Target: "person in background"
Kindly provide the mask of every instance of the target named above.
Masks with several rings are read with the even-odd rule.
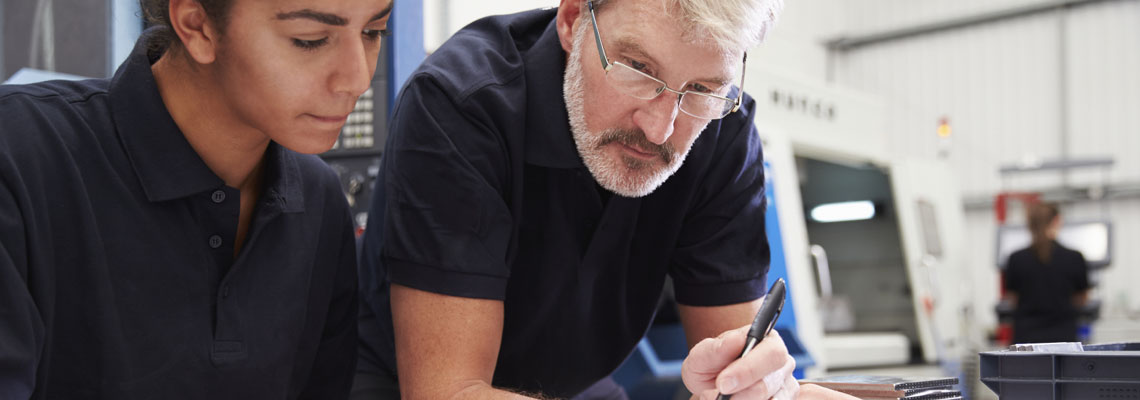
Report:
[[[132,53],[110,79],[0,86],[0,399],[344,399],[349,393],[355,367],[357,336],[357,286],[354,237],[346,201],[334,172],[313,154],[330,150],[357,98],[370,86],[392,0],[143,0],[140,7],[152,25],[138,40]]]
[[[762,40],[782,8],[781,0],[562,0],[558,8],[485,18],[464,28],[432,54],[410,78],[395,104],[380,179],[364,237],[362,266],[361,358],[353,399],[621,398],[625,396],[609,376],[628,356],[651,323],[667,275],[672,277],[690,352],[681,371],[686,386],[697,398],[711,400],[721,391],[736,399],[851,398],[813,386],[799,387],[792,374],[795,364],[775,332],[739,361],[748,327],[765,296],[769,250],[764,229],[764,177],[760,139],[753,124],[756,103],[742,91],[748,50]]]
[[[1088,273],[1089,267],[1081,253],[1064,247],[1055,240],[1062,225],[1057,205],[1049,203],[1033,203],[1027,207],[1027,221],[1032,237],[1032,245],[1011,254],[1006,265],[1004,282],[1007,295],[1015,307],[1013,329],[1014,343],[1077,342],[1077,321],[1079,308],[1087,302],[1089,288]]]

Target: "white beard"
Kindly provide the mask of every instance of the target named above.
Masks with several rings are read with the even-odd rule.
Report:
[[[593,32],[583,26],[574,37],[574,47],[569,56],[564,75],[564,97],[567,108],[572,135],[578,151],[590,173],[603,188],[625,197],[643,197],[653,192],[680,168],[691,147],[691,141],[682,152],[677,152],[669,143],[658,145],[649,142],[640,130],[611,129],[591,133],[586,123],[581,54],[588,35]],[[616,158],[608,157],[605,151],[607,145],[614,142],[636,144],[640,149],[653,150],[661,155],[655,160],[647,161],[623,155]],[[629,97],[627,101],[642,101]]]

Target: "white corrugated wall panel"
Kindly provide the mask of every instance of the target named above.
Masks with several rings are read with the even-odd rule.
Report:
[[[949,161],[960,171],[959,184],[964,193],[991,193],[1003,187],[996,168],[1000,165],[1030,155],[1049,157],[1059,154],[1060,148],[1057,27],[1056,18],[1050,15],[1041,15],[1009,22],[885,43],[849,52],[838,58],[836,74],[838,82],[883,97],[888,105],[888,134],[891,153],[936,157],[940,150],[935,130],[940,117],[948,117],[954,132],[949,143]],[[1059,178],[1047,176],[1019,178],[1009,184],[1026,187],[1056,184]]]
[[[863,34],[871,32],[887,31],[927,23],[987,13],[1052,2],[1053,0],[895,0],[865,0],[851,1],[841,0],[834,3],[847,9],[850,20],[847,24],[849,34]]]
[[[1140,49],[1140,1],[1110,1],[1071,9],[1062,24],[1058,13],[1048,13],[859,48],[836,57],[834,76],[837,82],[883,98],[888,108],[888,133],[890,154],[936,157],[940,146],[934,130],[939,117],[949,116],[953,131],[949,159],[959,173],[960,186],[966,195],[991,195],[1002,189],[1030,190],[1062,184],[1060,173],[1044,173],[1000,179],[997,168],[1031,155],[1043,158],[1101,156],[1112,156],[1116,162],[1105,183],[1134,183],[1140,180]],[[1140,312],[1140,292],[1134,288],[1140,277],[1140,250],[1130,244],[1140,241],[1140,201],[1133,198],[1100,203],[1087,203],[1064,206],[1064,212],[1073,220],[1108,218],[1114,221],[1115,263],[1101,275],[1097,297],[1104,301],[1102,325],[1119,323],[1131,309]],[[993,307],[997,299],[998,281],[994,253],[996,223],[992,209],[966,213],[967,246],[971,249],[967,269],[974,286],[974,305],[981,327],[993,326]],[[932,13],[957,13],[970,7],[992,10],[1003,7],[979,6],[974,0],[952,7],[943,2],[914,2],[881,0],[846,4],[851,10],[853,31],[909,26]],[[1106,181],[1106,175],[1096,171],[1070,174],[1070,182],[1078,185]],[[1068,84],[1061,88],[1061,68],[1066,68]],[[1062,129],[1062,107],[1068,108],[1066,129]],[[1064,131],[1068,131],[1067,148],[1062,148]],[[1067,55],[1061,63],[1062,40]]]
[[[1068,20],[1069,75],[1071,152],[1075,156],[1113,156],[1116,163],[1108,178],[1116,182],[1140,182],[1140,107],[1140,1],[1115,1],[1073,10]],[[1103,181],[1100,172],[1074,174],[1073,181],[1080,184]]]
[[[843,32],[842,25],[846,19],[842,9],[830,0],[785,0],[785,6],[774,29],[770,31],[764,43],[749,50],[749,63],[763,64],[782,72],[803,75],[818,81],[825,81],[827,48],[818,44]]]

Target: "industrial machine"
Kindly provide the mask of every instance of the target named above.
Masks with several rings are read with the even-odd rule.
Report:
[[[957,375],[964,351],[962,314],[969,297],[962,279],[964,220],[956,179],[947,163],[937,160],[887,156],[885,105],[874,97],[759,65],[749,65],[749,76],[759,76],[745,88],[757,101],[757,127],[765,145],[765,158],[770,164],[776,198],[791,299],[796,305],[796,332],[817,365],[807,372],[811,377],[829,370],[922,363],[943,365],[948,375]]]
[[[401,0],[398,7],[394,7],[388,25],[391,35],[384,40],[371,87],[358,100],[353,112],[349,116],[334,147],[320,156],[338,173],[355,224],[357,236],[362,234],[367,220],[367,214],[378,176],[380,161],[387,136],[387,123],[391,107],[403,83],[425,57],[423,37],[423,0]]]
[[[387,125],[389,105],[391,100],[389,96],[389,55],[382,51],[371,87],[359,98],[352,113],[350,113],[337,141],[331,149],[320,156],[338,173],[358,234],[362,232],[365,225],[375,183],[378,177],[380,159],[387,136]]]

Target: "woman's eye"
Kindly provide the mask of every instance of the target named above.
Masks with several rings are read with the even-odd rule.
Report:
[[[386,29],[379,30],[373,29],[367,29],[363,31],[363,35],[370,40],[376,40],[382,37],[386,37],[390,35],[390,32]]]
[[[294,45],[299,48],[306,50],[314,50],[324,45],[328,42],[328,38],[327,37],[315,40],[292,39]]]

